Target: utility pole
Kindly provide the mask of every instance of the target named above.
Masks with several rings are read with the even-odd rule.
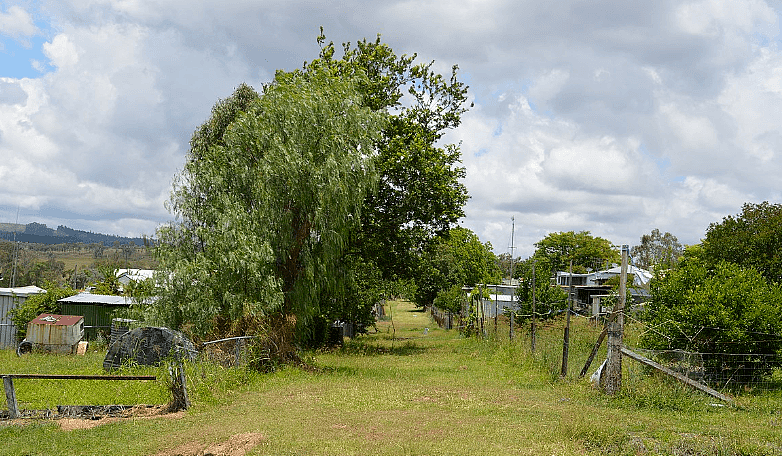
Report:
[[[532,274],[532,304],[531,327],[531,352],[534,353],[536,346],[536,260],[533,259]]]
[[[511,258],[510,271],[511,300],[510,305],[511,310],[510,314],[509,331],[509,339],[512,343],[514,336],[514,327],[516,311],[515,300],[514,271],[514,249],[515,221],[515,217],[512,217],[512,228],[511,239],[510,254]]]
[[[622,355],[621,351],[623,344],[624,311],[626,303],[626,296],[628,257],[629,249],[629,245],[623,245],[621,252],[622,257],[621,262],[620,283],[618,300],[613,312],[615,318],[608,323],[607,330],[608,339],[607,346],[607,359],[602,378],[600,383],[606,393],[613,396],[621,390],[622,376]]]
[[[563,349],[563,357],[562,362],[561,377],[567,377],[567,368],[569,353],[569,340],[570,320],[570,316],[572,304],[573,289],[572,278],[572,260],[571,258],[569,268],[568,285],[569,283],[568,302],[566,320],[566,324],[564,332]]]
[[[10,286],[11,288],[15,287],[16,276],[17,270],[17,261],[19,254],[19,244],[16,240],[16,231],[18,227],[19,214],[20,210],[20,206],[18,206],[17,214],[16,219],[16,223],[14,227],[13,236],[14,247],[13,252],[13,259],[12,276],[10,280]]]

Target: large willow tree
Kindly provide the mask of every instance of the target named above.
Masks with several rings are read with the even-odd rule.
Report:
[[[169,206],[178,219],[159,231],[161,269],[165,271],[166,291],[152,309],[153,316],[174,327],[189,327],[196,336],[244,332],[255,321],[294,316],[301,322],[318,313],[322,295],[340,286],[338,267],[344,257],[348,233],[356,230],[364,197],[376,184],[374,165],[375,146],[384,125],[384,115],[363,106],[356,88],[366,77],[359,71],[349,78],[337,77],[332,69],[310,67],[307,71],[281,72],[259,94],[244,84],[213,108],[212,117],[195,132],[184,169],[176,178]]]

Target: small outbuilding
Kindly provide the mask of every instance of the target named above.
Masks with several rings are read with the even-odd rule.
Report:
[[[52,353],[69,354],[75,353],[76,349],[84,334],[84,317],[71,315],[42,314],[28,323],[26,337],[20,346]],[[22,351],[27,351],[21,348]]]
[[[110,334],[112,326],[112,319],[118,316],[118,312],[129,308],[133,302],[132,298],[121,296],[105,295],[86,293],[78,293],[80,294],[58,300],[61,313],[72,315],[84,315],[85,339],[94,341],[100,331],[104,337],[108,338]]]
[[[10,318],[9,311],[21,305],[31,295],[46,293],[46,290],[35,286],[25,286],[27,287],[4,288],[0,288],[0,349],[17,348],[17,328]]]

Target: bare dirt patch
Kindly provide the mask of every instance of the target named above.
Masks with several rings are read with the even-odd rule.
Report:
[[[81,417],[73,418],[61,418],[55,420],[62,430],[67,431],[82,429],[90,429],[105,424],[121,421],[158,418],[173,419],[179,418],[185,415],[184,411],[173,413],[168,413],[165,406],[148,406],[140,405],[128,409],[118,414],[98,417],[94,418],[85,418]]]
[[[262,434],[256,433],[235,434],[227,440],[223,442],[207,446],[192,442],[187,443],[171,450],[166,450],[158,453],[154,456],[243,456],[252,449],[263,442],[265,438]]]
[[[61,410],[47,410],[25,411],[23,417],[11,420],[7,419],[0,420],[0,425],[7,426],[24,426],[28,424],[45,421],[56,423],[64,431],[69,431],[81,429],[89,429],[106,424],[121,421],[158,418],[173,419],[183,417],[185,412],[168,413],[166,405],[137,405],[135,406],[107,406],[103,407],[97,406],[73,407],[62,408]]]

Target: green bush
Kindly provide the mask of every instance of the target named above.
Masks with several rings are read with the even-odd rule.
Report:
[[[726,376],[736,379],[752,380],[769,373],[780,362],[748,365],[744,361],[734,360],[719,354],[742,354],[755,355],[779,353],[782,348],[782,291],[779,285],[767,283],[758,271],[726,262],[720,262],[713,266],[697,259],[686,259],[679,268],[669,271],[661,278],[652,281],[650,288],[651,298],[643,315],[644,320],[653,329],[644,333],[640,341],[644,347],[655,349],[679,349],[703,353],[705,372],[708,379],[719,380]]]
[[[58,300],[75,295],[77,293],[67,285],[63,287],[51,282],[47,282],[45,287],[48,292],[29,296],[20,306],[10,310],[9,315],[13,323],[17,328],[17,338],[21,341],[26,336],[27,324],[39,315],[43,313],[59,313],[59,309]]]

